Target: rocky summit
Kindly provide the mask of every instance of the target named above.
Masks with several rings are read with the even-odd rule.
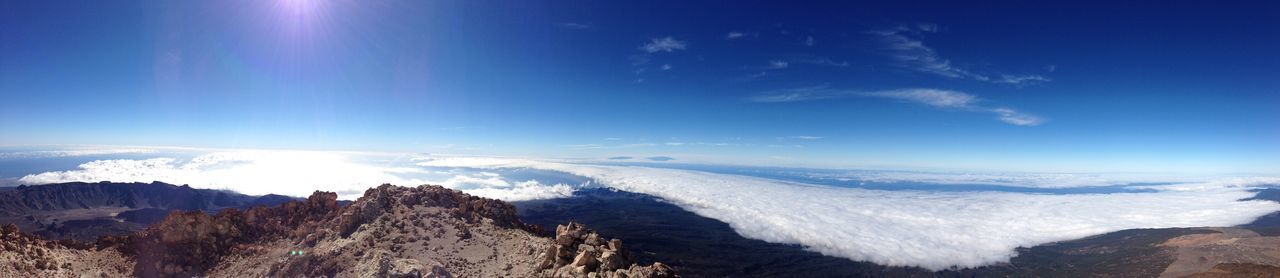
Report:
[[[213,214],[198,211],[174,212],[142,231],[122,236],[105,236],[92,243],[73,241],[51,241],[19,231],[16,226],[8,225],[1,229],[0,277],[188,277],[197,276],[220,277],[679,277],[670,267],[661,263],[639,266],[619,239],[606,239],[576,222],[558,226],[554,235],[520,221],[513,206],[502,201],[477,197],[438,186],[405,187],[383,185],[367,190],[362,197],[344,207],[332,192],[316,192],[305,200],[288,202],[274,207],[261,206],[248,209],[225,209]]]

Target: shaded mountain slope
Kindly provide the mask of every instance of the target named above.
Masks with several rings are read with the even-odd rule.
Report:
[[[218,190],[200,189],[157,182],[149,183],[116,183],[108,182],[90,183],[75,182],[69,183],[15,187],[0,192],[0,224],[14,224],[24,231],[32,232],[47,238],[91,240],[104,235],[119,235],[139,230],[160,219],[171,210],[198,211],[213,211],[225,208],[245,208],[255,206],[273,206],[295,199],[291,197],[276,195],[253,196]]]

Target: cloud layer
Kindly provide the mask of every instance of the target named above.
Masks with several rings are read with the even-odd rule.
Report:
[[[98,160],[79,165],[78,169],[26,175],[17,181],[23,184],[43,184],[78,181],[89,182],[107,181],[122,182],[143,182],[160,181],[178,184],[187,184],[200,188],[229,189],[250,195],[279,194],[294,196],[307,196],[317,190],[340,192],[342,199],[355,199],[366,189],[384,183],[411,186],[423,184],[434,184],[456,189],[475,195],[512,201],[565,197],[571,196],[575,186],[563,184],[543,184],[535,180],[512,181],[494,173],[442,172],[407,163],[376,163],[356,159],[361,155],[326,152],[296,151],[222,151],[198,155],[189,160],[169,158]]]
[[[1154,193],[1129,193],[1058,195],[990,192],[885,191],[821,186],[759,178],[685,170],[553,163],[522,160],[501,161],[492,159],[473,161],[466,158],[451,158],[435,163],[491,167],[527,167],[562,171],[591,178],[604,185],[622,190],[658,196],[697,214],[726,222],[743,236],[778,243],[798,244],[822,254],[890,265],[918,266],[938,270],[953,266],[972,267],[1007,261],[1016,254],[1015,248],[1084,237],[1123,229],[1238,225],[1280,209],[1280,203],[1238,200],[1252,195],[1239,183],[1202,183]]]

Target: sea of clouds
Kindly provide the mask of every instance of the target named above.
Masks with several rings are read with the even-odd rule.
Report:
[[[18,179],[18,183],[30,185],[78,181],[148,182],[159,181],[176,184],[187,184],[199,188],[226,189],[252,195],[277,194],[306,197],[316,190],[338,192],[341,199],[356,199],[367,189],[385,183],[404,185],[434,184],[460,190],[474,195],[511,201],[555,198],[571,196],[574,188],[567,184],[544,184],[536,180],[516,180],[504,179],[495,173],[462,169],[443,169],[415,166],[402,154],[357,153],[300,151],[252,150],[248,151],[218,151],[194,155],[190,158],[163,157],[144,159],[124,159],[96,160],[80,164],[76,169],[28,174]]]
[[[577,188],[596,185],[656,196],[697,214],[724,221],[743,236],[778,243],[798,244],[822,254],[889,265],[918,266],[933,269],[978,266],[1008,261],[1019,246],[1032,246],[1126,229],[1239,225],[1280,209],[1280,204],[1264,201],[1238,201],[1254,195],[1247,190],[1263,184],[1280,183],[1278,178],[1236,178],[1155,186],[1140,185],[1154,192],[1095,194],[1044,194],[1005,192],[958,192],[915,190],[891,191],[827,186],[756,177],[681,169],[590,164],[528,159],[412,155],[389,158],[363,154],[290,151],[226,151],[199,155],[189,159],[158,158],[91,161],[71,170],[34,173],[18,179],[28,184],[99,180],[148,182],[156,180],[210,188],[226,188],[250,194],[274,193],[304,196],[315,190],[343,192],[343,198],[355,198],[366,188],[383,183],[404,184],[439,184],[473,194],[507,200],[547,199],[571,196]],[[534,169],[567,173],[591,180],[587,183],[546,182],[535,179],[519,180],[506,176],[513,169]],[[963,181],[955,176],[924,176],[929,179],[979,183],[993,180],[1012,181],[1028,177],[1004,179],[991,174],[973,175],[975,181]],[[1038,187],[1093,184],[1097,181],[1074,182],[1060,176],[1031,179],[1055,181],[1030,185]]]

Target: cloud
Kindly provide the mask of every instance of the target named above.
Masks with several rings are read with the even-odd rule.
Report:
[[[629,160],[633,158],[634,157],[626,156],[617,156],[613,157],[609,157],[608,159],[611,160]]]
[[[229,188],[246,194],[259,195],[272,193],[296,196],[305,196],[316,190],[340,191],[354,189],[361,190],[383,183],[393,183],[411,185],[425,183],[425,180],[406,178],[401,174],[420,172],[416,169],[372,166],[352,162],[345,156],[337,153],[298,151],[234,151],[203,154],[187,160],[164,157],[135,160],[131,159],[99,160],[82,164],[75,170],[47,172],[23,176],[20,181],[27,184],[40,184],[79,181],[90,182],[105,181],[128,182],[143,182],[160,181],[206,188]]]
[[[810,140],[815,140],[822,139],[825,137],[813,136],[789,136],[783,138],[790,139]]]
[[[616,141],[623,140],[623,138],[613,137],[608,137],[610,138],[605,138],[602,140],[611,141]]]
[[[913,88],[877,91],[863,91],[841,90],[832,89],[825,85],[765,92],[751,96],[747,100],[752,102],[769,103],[782,103],[858,97],[867,98],[879,98],[890,99],[940,108],[952,109],[962,111],[992,113],[997,115],[997,119],[1005,123],[1022,126],[1035,126],[1046,122],[1043,118],[1027,113],[1004,107],[990,108],[979,104],[980,99],[973,95],[962,92],[949,90],[924,88]]]
[[[748,32],[734,31],[726,33],[725,38],[727,40],[736,40],[746,38],[759,38],[759,32]]]
[[[816,43],[815,39],[811,36],[807,36],[805,40],[802,43],[806,46],[814,46]]]
[[[686,49],[686,42],[677,40],[671,37],[664,37],[660,38],[654,38],[649,42],[639,47],[639,49],[647,53],[668,52],[672,52]]]
[[[771,70],[776,70],[785,69],[795,64],[800,64],[837,67],[846,67],[850,64],[845,61],[837,61],[829,58],[809,55],[793,55],[778,59],[769,60],[765,66],[761,67],[753,67],[750,69]]]
[[[743,236],[775,243],[796,244],[821,254],[896,266],[917,266],[935,270],[957,267],[974,267],[1006,262],[1016,254],[1016,248],[1080,238],[1124,229],[1239,225],[1280,209],[1280,204],[1262,201],[1237,201],[1253,195],[1248,189],[1262,182],[1279,182],[1274,178],[1244,183],[1229,180],[1188,184],[1168,190],[1159,185],[1150,193],[1079,194],[1040,194],[1005,192],[890,191],[833,187],[770,179],[687,170],[629,166],[625,167],[545,162],[526,160],[510,160],[490,167],[530,168],[559,171],[588,178],[601,185],[621,190],[656,196],[697,214],[725,222]]]
[[[584,30],[594,28],[592,27],[594,26],[589,23],[583,23],[565,22],[567,23],[562,23],[557,25],[563,28],[577,30]]]
[[[1015,85],[1038,84],[1051,81],[1049,78],[1039,75],[1019,75],[1001,74],[999,79],[992,81],[996,83],[1001,83]]]
[[[660,68],[660,69],[665,71],[668,70],[672,69],[672,66],[669,64],[663,64]]]
[[[810,55],[792,55],[784,59],[784,60],[790,63],[799,64],[805,64],[825,66],[841,67],[845,67],[849,66],[849,63],[845,61],[837,61],[830,58]]]
[[[665,162],[666,161],[670,161],[675,160],[675,158],[664,156],[654,156],[652,157],[647,157],[646,159],[653,161],[661,161]]]
[[[992,78],[992,74],[981,73],[967,68],[954,65],[950,60],[942,57],[932,48],[926,45],[915,36],[925,32],[931,33],[939,30],[938,25],[927,23],[920,23],[913,26],[902,25],[889,29],[875,30],[868,33],[879,38],[890,59],[894,61],[896,66],[919,72],[928,73],[949,78],[966,79],[988,82],[1021,85],[1041,84],[1050,81],[1049,78],[1037,75],[1023,75],[995,74],[996,78]]]
[[[870,97],[877,97],[893,99],[923,104],[934,107],[949,108],[957,108],[970,107],[977,99],[975,96],[960,92],[947,90],[933,89],[914,88],[894,90],[858,93],[858,95]]]
[[[522,200],[568,196],[574,190],[568,185],[558,184],[552,185],[532,184],[528,181],[511,181],[494,172],[448,171],[441,173],[423,168],[435,164],[458,165],[457,161],[438,161],[430,159],[415,159],[404,161],[400,158],[405,154],[393,154],[389,157],[367,154],[303,151],[236,151],[201,152],[189,158],[157,157],[142,159],[123,159],[97,160],[84,163],[74,169],[30,174],[18,179],[18,183],[31,185],[80,181],[85,182],[111,181],[118,182],[146,182],[159,181],[176,184],[188,184],[196,188],[227,189],[251,195],[280,194],[295,196],[306,196],[317,190],[341,192],[340,198],[349,200],[360,196],[367,188],[386,183],[408,186],[424,184],[436,184],[477,195],[508,200]],[[490,165],[481,160],[469,160],[482,165]],[[397,164],[385,161],[403,161]]]
[[[1022,126],[1035,126],[1044,122],[1044,120],[1037,116],[1017,111],[1013,109],[1005,108],[996,108],[990,110],[998,115],[1000,120],[1007,123]]]
[[[787,68],[790,64],[786,61],[778,60],[770,60],[766,69],[782,69]]]
[[[819,86],[805,87],[782,90],[771,91],[754,95],[748,98],[748,101],[754,102],[771,103],[793,102],[840,98],[853,96],[852,92],[831,90],[827,85],[821,85]]]
[[[573,186],[565,184],[557,184],[549,185],[543,184],[535,180],[529,180],[520,182],[514,184],[508,188],[480,188],[469,190],[464,190],[465,193],[482,197],[498,199],[508,201],[521,201],[560,198],[572,197],[577,188]]]
[[[936,32],[939,30],[939,26],[936,24],[924,22],[921,22],[916,24],[917,29],[927,32],[932,32],[930,33]]]

